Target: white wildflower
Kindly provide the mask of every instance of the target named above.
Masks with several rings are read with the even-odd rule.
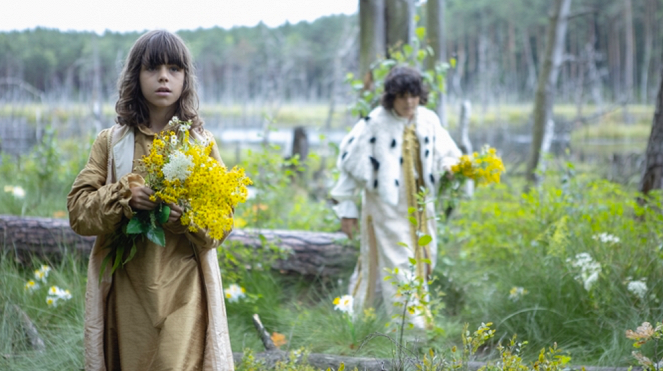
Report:
[[[629,276],[626,281],[627,286],[627,290],[641,299],[644,299],[648,289],[645,278],[638,280],[632,280]]]
[[[45,283],[51,269],[50,266],[46,265],[42,265],[39,270],[35,270],[34,274],[35,278],[36,279]]]
[[[25,290],[32,292],[38,289],[39,289],[40,285],[33,280],[29,280],[24,286]]]
[[[353,313],[353,297],[350,295],[343,295],[345,296],[335,298],[333,302],[335,310],[339,310],[344,313],[348,313],[350,315],[354,314]]]
[[[57,305],[57,299],[56,297],[48,296],[46,298],[46,302],[49,307],[53,306],[54,307],[58,306]]]
[[[592,236],[593,239],[599,241],[603,243],[609,243],[613,244],[618,243],[620,242],[620,238],[618,237],[604,232],[604,233],[597,234]]]
[[[528,293],[528,290],[527,290],[522,287],[517,287],[515,286],[510,290],[509,295],[509,299],[516,301],[520,299],[520,298]]]
[[[176,144],[177,146],[178,140],[178,139],[176,135],[172,135],[170,139],[171,145],[175,146]]]
[[[192,156],[189,156],[179,151],[177,151],[169,155],[169,162],[163,166],[162,171],[166,180],[173,181],[178,178],[183,184],[192,171],[188,169],[194,166]]]
[[[18,186],[4,186],[4,192],[8,193],[12,193],[13,197],[21,199],[25,197],[25,191],[22,187]]]
[[[580,268],[580,274],[576,275],[575,279],[583,284],[584,288],[589,291],[594,283],[598,280],[599,274],[601,271],[601,266],[599,262],[594,261],[592,257],[587,253],[580,253],[575,256],[575,260],[567,259],[567,261],[572,266],[576,268]]]
[[[48,295],[46,301],[49,306],[57,306],[59,301],[64,301],[71,300],[72,296],[69,290],[64,290],[56,286],[51,286],[48,291]]]
[[[225,295],[226,299],[230,302],[236,302],[245,297],[246,296],[245,291],[245,289],[236,284],[231,284],[225,291]]]

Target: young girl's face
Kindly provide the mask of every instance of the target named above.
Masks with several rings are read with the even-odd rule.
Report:
[[[164,64],[153,67],[142,66],[139,77],[141,91],[148,103],[152,108],[172,108],[178,101],[182,93],[185,75],[184,70],[177,65],[167,64]]]

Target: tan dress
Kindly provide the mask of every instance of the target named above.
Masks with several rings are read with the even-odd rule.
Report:
[[[166,247],[161,247],[146,239],[138,242],[137,251],[132,260],[99,283],[98,272],[100,261],[109,251],[106,247],[109,235],[117,230],[127,218],[131,218],[129,179],[142,174],[134,168],[133,173],[122,176],[117,182],[107,184],[109,148],[109,129],[101,132],[93,145],[88,163],[75,180],[68,198],[71,226],[78,234],[98,236],[90,258],[86,299],[86,327],[85,332],[86,370],[121,370],[126,371],[169,370],[233,370],[232,354],[228,335],[225,308],[223,303],[215,249],[221,242],[208,237],[204,231],[190,233],[179,222],[163,225],[166,232]],[[134,130],[134,161],[148,154],[154,135],[147,127],[139,127]],[[216,145],[210,155],[221,162]]]

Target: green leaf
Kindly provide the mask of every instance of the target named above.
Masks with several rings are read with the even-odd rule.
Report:
[[[425,51],[423,50],[419,50],[417,53],[417,59],[420,63],[421,62],[425,59],[427,55]]]
[[[415,226],[419,225],[418,224],[417,220],[416,218],[411,216],[411,217],[408,218],[411,224]]]
[[[166,205],[162,205],[162,207],[156,212],[157,214],[157,221],[161,224],[163,224],[167,222],[171,211],[170,207]]]
[[[421,40],[425,39],[426,31],[425,27],[417,27],[415,31],[416,36]]]
[[[103,260],[101,266],[99,277],[99,284],[100,284],[104,273],[107,267],[111,260],[112,252],[109,252]]]
[[[111,274],[114,273],[119,266],[122,260],[122,256],[124,253],[124,246],[120,244],[117,248],[115,253],[116,253],[113,265],[111,270]]]
[[[418,242],[419,246],[425,246],[431,242],[432,241],[432,237],[429,235],[425,235],[421,237],[420,237]]]
[[[165,247],[165,233],[162,227],[155,227],[157,228],[153,228],[149,229],[146,235],[149,240],[160,246]]]
[[[129,255],[126,260],[125,259],[122,263],[122,265],[124,265],[130,261],[131,260],[132,260],[137,250],[137,248],[134,240],[129,254]]]
[[[417,263],[416,259],[412,258],[408,258],[409,261],[412,266],[413,264],[413,266],[417,264]]]
[[[135,216],[128,222],[126,229],[126,234],[138,234],[143,233],[143,227],[141,221],[137,215],[133,215]]]
[[[405,248],[409,247],[407,243],[403,242],[399,242],[396,244],[403,247],[407,247]]]

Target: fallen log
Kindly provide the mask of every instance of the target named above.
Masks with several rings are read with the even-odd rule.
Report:
[[[346,371],[352,371],[356,368],[361,371],[392,371],[392,360],[375,358],[343,356],[317,353],[309,354],[307,363],[317,369],[324,370],[330,368],[333,370],[338,370],[340,364],[343,363]],[[287,362],[287,352],[278,350],[253,354],[255,360],[265,362],[266,369],[273,369],[276,363],[280,361]],[[566,365],[565,371],[643,371],[641,366],[631,367],[611,367]],[[469,361],[467,371],[477,371],[482,367],[486,366],[486,362]],[[234,352],[233,357],[236,366],[240,364],[244,353]],[[497,360],[492,363],[497,363]]]
[[[229,246],[236,244],[257,249],[263,248],[265,244],[273,245],[290,253],[287,258],[275,261],[272,268],[285,272],[290,272],[305,275],[332,276],[349,271],[355,264],[358,252],[348,244],[344,234],[306,231],[277,230],[235,229],[222,246]],[[11,252],[18,261],[26,263],[34,256],[44,259],[57,260],[66,254],[77,254],[82,257],[88,257],[96,237],[80,236],[71,229],[68,220],[36,217],[22,217],[7,215],[0,215],[0,252]]]

